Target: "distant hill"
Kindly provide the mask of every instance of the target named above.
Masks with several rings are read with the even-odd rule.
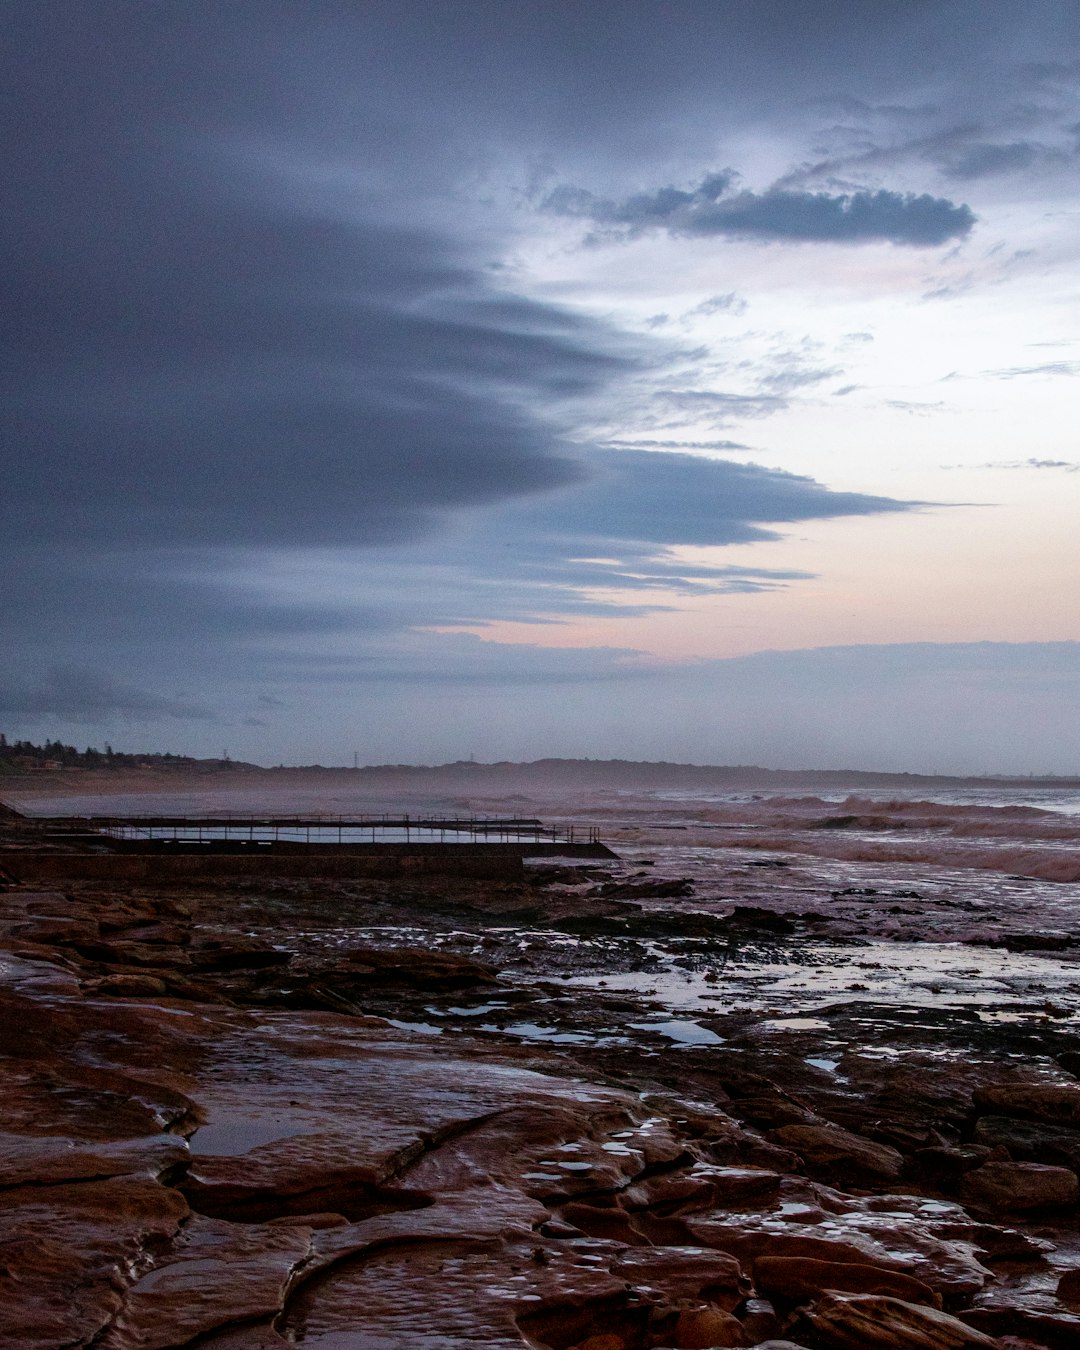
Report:
[[[861,770],[778,770],[749,766],[698,765],[663,762],[548,758],[524,763],[458,761],[437,766],[373,765],[355,769],[311,768],[280,768],[268,771],[277,776],[304,774],[335,775],[357,786],[406,785],[413,788],[463,788],[481,792],[504,793],[509,790],[617,790],[621,788],[749,790],[805,790],[842,787],[893,788],[941,787],[970,785],[1080,786],[1080,778],[987,776],[973,777],[877,772]]]
[[[25,740],[8,741],[7,736],[0,732],[0,775],[6,775],[77,770],[133,770],[183,771],[199,773],[215,773],[235,771],[258,771],[258,766],[228,759],[202,759],[169,753],[146,753],[134,754],[114,751],[108,744],[103,750],[88,746],[83,752],[58,740],[45,741],[41,745]]]
[[[10,776],[79,770],[109,773],[124,771],[168,776],[241,774],[268,782],[336,779],[355,788],[504,794],[514,791],[616,791],[620,789],[669,789],[733,791],[817,790],[845,788],[905,789],[974,786],[1080,787],[1080,777],[951,776],[853,770],[789,770],[740,765],[705,765],[651,761],[545,758],[528,762],[492,762],[457,761],[440,765],[381,764],[352,768],[319,765],[266,767],[226,758],[203,759],[164,752],[133,754],[89,747],[84,752],[55,740],[38,745],[24,740],[10,742],[0,733],[0,775]]]

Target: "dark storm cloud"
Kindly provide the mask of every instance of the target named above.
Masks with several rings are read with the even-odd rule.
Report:
[[[203,34],[180,7],[68,9],[69,23],[57,22],[66,7],[43,4],[25,61],[11,69],[8,206],[1,223],[0,341],[4,360],[5,537],[97,544],[304,544],[390,542],[429,533],[441,512],[565,485],[581,471],[560,450],[552,411],[568,400],[595,393],[630,363],[628,343],[587,318],[505,292],[472,246],[446,232],[410,224],[407,200],[387,219],[374,188],[353,187],[345,207],[317,198],[287,165],[312,163],[280,128],[273,94],[285,95],[271,37],[256,43],[267,71],[243,48],[244,24],[209,14]],[[226,81],[230,53],[245,81],[235,94]],[[292,138],[309,130],[298,116]]]
[[[630,239],[652,230],[663,230],[675,236],[731,236],[773,241],[861,243],[879,241],[927,248],[967,236],[976,221],[971,208],[944,198],[878,189],[835,194],[773,188],[761,194],[737,189],[732,171],[707,174],[698,185],[686,191],[670,186],[617,201],[600,198],[583,189],[561,186],[548,193],[540,205],[552,213],[587,219],[598,227],[593,239]]]
[[[557,401],[594,391],[624,364],[610,335],[554,308],[500,297],[480,274],[458,267],[447,243],[407,232],[325,220],[289,221],[250,203],[202,200],[197,228],[130,217],[79,264],[77,294],[61,267],[10,268],[0,323],[8,359],[7,419],[18,468],[6,497],[11,530],[39,535],[57,515],[37,518],[32,504],[63,496],[62,537],[176,543],[357,543],[413,537],[431,527],[431,513],[566,484],[578,473],[535,408],[540,399]],[[168,239],[140,258],[148,239]]]
[[[89,669],[69,666],[56,666],[23,679],[6,675],[0,683],[0,715],[13,721],[59,720],[66,723],[107,721],[119,715],[141,719],[212,720],[213,714],[207,708],[183,698],[167,698],[130,685]]]

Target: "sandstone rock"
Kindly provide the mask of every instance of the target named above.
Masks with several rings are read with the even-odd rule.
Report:
[[[994,1350],[996,1343],[992,1338],[937,1309],[918,1306],[895,1298],[872,1295],[825,1294],[803,1311],[802,1316],[827,1345],[838,1350],[984,1350]]]
[[[178,924],[151,921],[131,925],[122,930],[128,940],[150,945],[181,946],[189,942],[191,938],[191,930]]]
[[[781,1179],[776,1173],[759,1169],[723,1168],[700,1165],[687,1172],[653,1176],[630,1187],[625,1194],[624,1203],[629,1210],[648,1208],[662,1214],[684,1212],[721,1206],[726,1209],[757,1205],[765,1199],[777,1195]]]
[[[199,1340],[200,1350],[288,1350],[288,1344],[272,1327],[268,1326],[236,1328],[208,1334]]]
[[[187,1162],[190,1156],[185,1140],[175,1135],[162,1134],[127,1140],[96,1142],[59,1136],[39,1136],[2,1133],[0,1137],[0,1176],[5,1187],[140,1175],[156,1178]]]
[[[82,956],[108,966],[160,966],[167,961],[170,966],[185,966],[189,963],[186,952],[176,949],[168,952],[167,956],[161,947],[132,941],[112,940],[100,940],[91,942],[72,944]]]
[[[755,1260],[753,1267],[754,1284],[759,1290],[788,1304],[800,1303],[813,1299],[826,1290],[863,1294],[890,1295],[912,1303],[941,1307],[940,1297],[926,1284],[900,1272],[869,1265],[777,1256],[763,1256]]]
[[[400,987],[424,990],[449,990],[493,983],[497,975],[493,967],[453,953],[415,948],[397,948],[392,950],[357,948],[349,951],[344,958],[356,973],[362,973],[371,987]]]
[[[1080,1085],[1061,1085],[1020,1084],[991,1086],[978,1089],[974,1095],[975,1104],[982,1112],[1039,1120],[1052,1124],[1067,1125],[1080,1128]]]
[[[119,974],[106,976],[94,981],[87,981],[85,988],[90,992],[110,996],[133,997],[160,997],[167,993],[168,987],[164,979],[148,973],[140,974]]]
[[[100,938],[99,924],[87,919],[79,919],[70,917],[40,916],[28,921],[13,925],[10,931],[13,937],[41,944],[65,944],[92,943]]]
[[[1074,1171],[1080,1170],[1080,1131],[1035,1120],[1024,1120],[1005,1116],[985,1115],[976,1122],[975,1137],[979,1143],[992,1147],[1004,1146],[1013,1158],[1019,1161],[1036,1161],[1063,1165]]]
[[[1051,1310],[1002,1302],[994,1304],[984,1304],[959,1314],[961,1321],[991,1336],[1002,1338],[1001,1343],[1012,1350],[1027,1350],[1031,1346],[1041,1347],[1050,1346],[1057,1350],[1071,1350],[1080,1343],[1080,1314],[1069,1311]]]
[[[20,1186],[0,1193],[0,1344],[26,1350],[47,1350],[93,1343],[121,1308],[131,1266],[150,1248],[172,1239],[189,1210],[176,1191],[145,1179],[120,1178],[49,1186]]]
[[[1080,1306],[1080,1269],[1072,1269],[1064,1272],[1059,1279],[1056,1292],[1059,1300],[1072,1306]]]
[[[805,1346],[786,1339],[771,1339],[766,1341],[757,1343],[750,1350],[806,1350]]]
[[[700,1248],[656,1247],[632,1247],[619,1254],[610,1268],[612,1274],[623,1279],[643,1296],[659,1301],[681,1299],[706,1299],[726,1311],[732,1311],[744,1300],[750,1288],[749,1280],[744,1276],[738,1261],[728,1255]]]
[[[977,1146],[940,1146],[918,1149],[913,1157],[925,1174],[946,1181],[957,1181],[965,1174],[984,1164],[990,1157],[990,1148],[981,1144]]]
[[[193,968],[203,972],[260,969],[285,965],[290,961],[290,953],[260,942],[231,940],[195,943],[188,949],[187,958]]]
[[[749,1342],[755,1343],[778,1334],[781,1329],[781,1322],[773,1305],[769,1300],[758,1297],[746,1299],[739,1315]]]
[[[854,1207],[850,1215],[834,1216],[827,1231],[793,1222],[780,1224],[773,1214],[689,1216],[684,1222],[689,1235],[684,1241],[696,1242],[734,1255],[746,1270],[761,1256],[781,1256],[893,1269],[916,1278],[946,1298],[966,1297],[983,1289],[992,1278],[991,1272],[974,1257],[973,1250],[983,1245],[978,1239],[985,1226],[970,1223],[934,1224],[932,1232],[920,1223],[905,1223],[889,1215],[875,1216]]]
[[[831,1123],[786,1125],[772,1132],[770,1138],[800,1155],[811,1173],[832,1177],[865,1176],[891,1181],[899,1178],[903,1167],[903,1157],[898,1151],[887,1145],[873,1142]]]
[[[711,1347],[745,1347],[748,1341],[741,1323],[729,1313],[713,1308],[683,1310],[679,1315],[674,1328],[664,1339],[677,1350],[707,1350]]]
[[[1055,1056],[1057,1063],[1074,1077],[1080,1078],[1080,1051],[1074,1050],[1065,1050]]]
[[[967,1203],[991,1210],[1018,1211],[1075,1204],[1080,1196],[1080,1183],[1075,1173],[1068,1169],[1031,1163],[988,1162],[963,1178],[959,1195]]]
[[[233,1225],[197,1217],[187,1224],[164,1256],[125,1293],[124,1306],[100,1343],[101,1350],[165,1350],[225,1325],[275,1314],[280,1309],[292,1271],[309,1255],[311,1229],[262,1225]]]
[[[773,1129],[793,1124],[814,1124],[815,1118],[812,1111],[779,1094],[763,1094],[739,1099],[737,1109],[740,1118],[758,1128]]]

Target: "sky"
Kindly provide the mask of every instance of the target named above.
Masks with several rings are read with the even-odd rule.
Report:
[[[1057,0],[620,0],[95,0],[17,0],[4,7],[2,370],[0,512],[0,729],[13,736],[281,763],[421,763],[570,756],[957,773],[1080,773],[1080,321],[1080,9]]]

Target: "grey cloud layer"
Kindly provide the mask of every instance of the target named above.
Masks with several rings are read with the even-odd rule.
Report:
[[[541,208],[554,213],[587,219],[599,228],[592,238],[632,238],[650,230],[662,229],[674,235],[693,236],[723,235],[775,241],[862,243],[876,240],[929,248],[968,235],[976,220],[970,207],[943,198],[879,189],[836,194],[774,188],[761,194],[737,189],[732,172],[711,173],[689,190],[667,187],[617,201],[601,199],[583,189],[561,186],[546,194]]]

